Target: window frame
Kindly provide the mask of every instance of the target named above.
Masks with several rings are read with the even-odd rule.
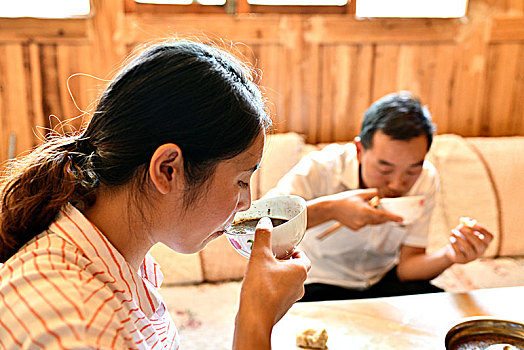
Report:
[[[189,14],[222,14],[227,13],[228,8],[228,4],[227,0],[225,5],[204,5],[197,3],[193,3],[188,5],[182,4],[166,4],[144,3],[139,3],[134,0],[125,0],[124,5],[124,13],[145,14],[166,15],[191,13]]]
[[[169,4],[139,3],[134,0],[125,0],[125,13],[165,15],[172,14],[271,14],[339,14],[343,15],[355,13],[355,0],[348,0],[347,4],[342,6],[332,5],[255,5],[249,4],[247,0],[237,0],[236,3],[226,1],[225,5],[204,5],[197,3],[193,3],[189,5],[177,4]]]

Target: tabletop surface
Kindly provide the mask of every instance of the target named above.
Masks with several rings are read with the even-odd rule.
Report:
[[[524,286],[475,290],[467,293],[439,293],[394,297],[359,300],[296,303],[284,317],[274,327],[272,338],[272,346],[275,350],[296,348],[295,342],[296,334],[308,328],[325,328],[328,333],[328,350],[345,349],[445,349],[444,338],[449,329],[454,325],[472,317],[485,317],[524,322]]]

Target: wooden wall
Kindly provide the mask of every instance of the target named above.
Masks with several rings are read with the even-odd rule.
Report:
[[[196,14],[127,12],[124,0],[92,0],[94,15],[88,18],[60,20],[42,19],[0,19],[0,161],[29,149],[39,142],[39,137],[48,127],[67,131],[70,126],[79,127],[89,116],[81,114],[92,106],[98,94],[129,52],[143,42],[173,36],[190,37],[231,43],[263,72],[261,82],[269,99],[277,132],[295,131],[304,134],[309,142],[350,141],[357,133],[362,114],[370,103],[385,94],[401,89],[414,91],[429,106],[440,133],[455,133],[465,136],[524,135],[524,2],[520,0],[470,0],[467,19],[356,19],[351,14],[280,14],[276,13],[231,15],[211,13]]]

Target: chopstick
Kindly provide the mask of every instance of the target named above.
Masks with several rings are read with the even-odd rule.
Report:
[[[317,240],[322,240],[324,239],[343,226],[340,222],[336,222],[328,228],[325,231],[318,235],[316,237]]]
[[[325,231],[318,235],[316,237],[317,240],[322,240],[324,239],[339,229],[343,226],[340,222],[336,222],[328,228]],[[371,199],[368,202],[369,205],[376,208],[378,205],[380,200],[379,196],[376,196]]]

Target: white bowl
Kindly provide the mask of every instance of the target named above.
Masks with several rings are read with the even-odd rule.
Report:
[[[403,219],[402,225],[406,225],[410,224],[421,216],[424,210],[425,200],[424,202],[425,197],[422,195],[418,195],[416,196],[408,196],[392,198],[381,198],[378,207],[385,210],[402,217]]]
[[[307,222],[307,213],[306,202],[302,197],[291,195],[282,195],[253,201],[249,209],[236,214],[231,228],[226,230],[225,234],[228,240],[238,253],[249,259],[254,240],[254,230],[237,230],[235,225],[248,220],[259,219],[265,216],[276,219],[289,220],[284,223],[274,227],[271,236],[272,249],[274,254],[277,259],[284,259],[290,256],[301,241],[305,233]]]

